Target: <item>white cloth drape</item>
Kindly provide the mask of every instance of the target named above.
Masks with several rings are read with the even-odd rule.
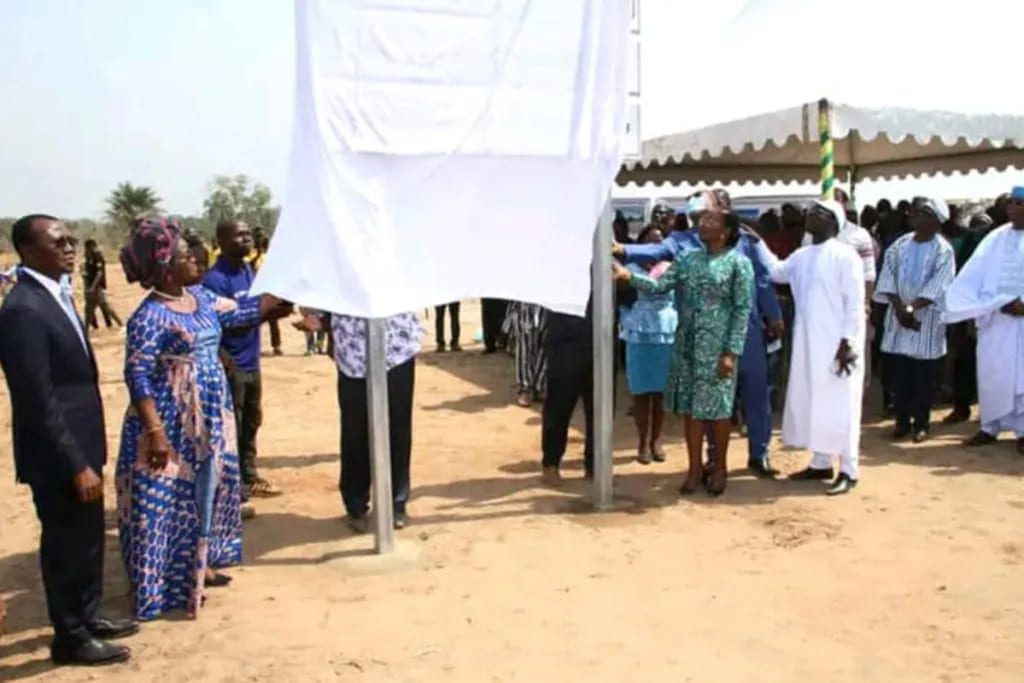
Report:
[[[588,296],[594,227],[619,164],[619,143],[624,126],[626,45],[629,26],[628,0],[296,0],[297,67],[292,152],[287,195],[273,243],[253,287],[319,309],[365,317],[382,317],[462,298],[484,296],[536,302],[569,313],[582,313]]]

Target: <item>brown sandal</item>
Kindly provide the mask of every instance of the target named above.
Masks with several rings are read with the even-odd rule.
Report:
[[[278,488],[265,479],[257,478],[249,487],[249,493],[251,497],[270,498],[276,497],[282,495],[283,491]]]

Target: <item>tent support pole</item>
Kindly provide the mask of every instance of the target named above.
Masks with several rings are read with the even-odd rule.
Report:
[[[823,98],[818,103],[819,124],[820,176],[822,197],[825,201],[834,199],[835,178],[834,159],[834,152],[832,136],[832,110],[828,100]]]
[[[610,509],[613,501],[612,481],[613,450],[614,350],[614,307],[611,246],[613,242],[612,209],[609,194],[595,231],[592,265],[593,370],[594,472],[594,505],[599,510]]]
[[[371,470],[375,548],[376,554],[388,554],[394,551],[393,497],[392,489],[386,353],[386,321],[383,317],[367,320],[367,361],[366,380],[371,462]]]
[[[856,207],[856,189],[858,178],[858,174],[857,163],[855,153],[855,144],[854,139],[855,131],[850,131],[847,137],[848,153],[849,182],[850,186],[850,197],[851,205]]]

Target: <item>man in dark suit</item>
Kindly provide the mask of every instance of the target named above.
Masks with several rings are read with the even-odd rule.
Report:
[[[593,332],[592,302],[588,300],[585,318],[552,311],[548,314],[546,349],[548,356],[548,383],[542,410],[542,481],[549,486],[559,486],[562,482],[560,467],[567,445],[568,435],[572,415],[578,402],[583,402],[585,425],[584,468],[586,479],[592,478],[594,469]]]
[[[0,359],[11,398],[14,454],[17,480],[30,485],[41,528],[40,557],[49,615],[55,632],[50,651],[55,664],[97,665],[125,661],[131,656],[128,648],[104,641],[137,633],[138,625],[130,620],[100,618],[98,614],[103,578],[104,518],[102,469],[107,456],[104,423],[95,358],[72,300],[70,275],[74,270],[75,242],[64,226],[53,216],[34,214],[21,218],[13,224],[12,241],[21,261],[17,284],[0,307]]]

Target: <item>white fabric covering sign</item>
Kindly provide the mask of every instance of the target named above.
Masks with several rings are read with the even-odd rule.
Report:
[[[540,303],[560,311],[581,314],[589,294],[593,231],[620,162],[619,149],[624,127],[629,0],[296,0],[297,67],[292,148],[287,194],[270,250],[254,284],[253,292],[270,292],[303,305],[363,317],[381,317],[465,298],[484,296]]]

